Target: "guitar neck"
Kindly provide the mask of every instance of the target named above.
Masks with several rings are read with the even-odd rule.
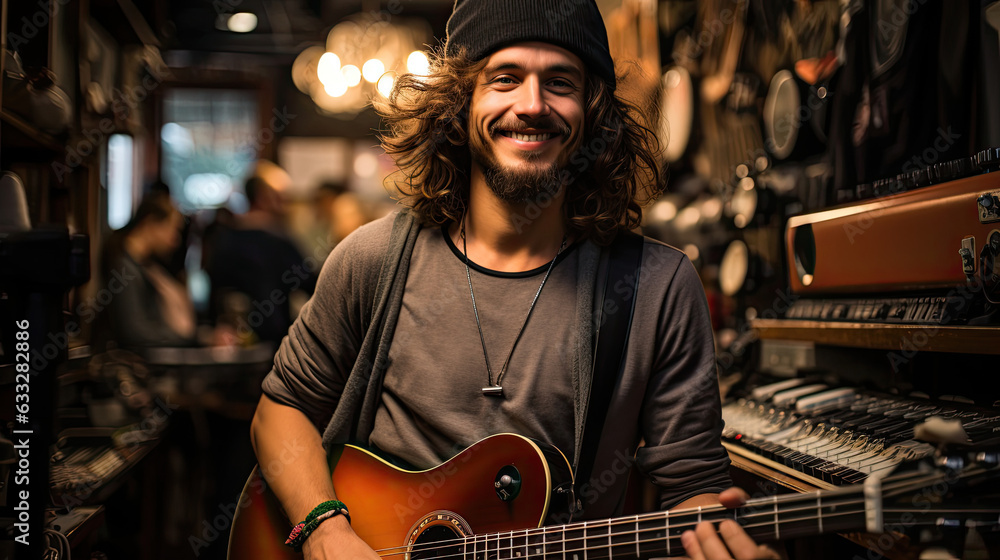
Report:
[[[740,509],[729,509],[719,506],[661,512],[518,531],[471,536],[466,539],[464,559],[481,560],[500,558],[530,558],[582,560],[684,555],[681,535],[701,521],[735,520],[756,540],[763,541],[800,537],[865,527],[865,509],[864,498],[860,489],[846,488],[829,492],[777,496],[749,501]]]

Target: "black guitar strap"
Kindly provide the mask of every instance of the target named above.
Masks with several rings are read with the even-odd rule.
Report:
[[[603,291],[598,291],[596,295],[595,332],[595,346],[591,388],[575,481],[578,511],[582,504],[579,499],[583,485],[590,481],[612,394],[624,367],[625,351],[631,324],[641,268],[643,236],[629,232],[625,232],[618,235],[611,245]]]

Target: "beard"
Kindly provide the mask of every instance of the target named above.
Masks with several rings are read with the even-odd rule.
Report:
[[[481,136],[473,133],[469,143],[471,157],[482,169],[487,186],[500,200],[513,203],[523,203],[538,199],[543,195],[554,196],[560,189],[567,175],[564,171],[571,171],[567,163],[556,162],[548,165],[540,165],[537,154],[529,153],[524,157],[522,166],[508,166],[499,162],[489,146]],[[493,124],[490,130],[493,136],[502,124]],[[563,137],[568,136],[568,127],[556,127],[564,129]],[[545,125],[536,125],[544,129]]]

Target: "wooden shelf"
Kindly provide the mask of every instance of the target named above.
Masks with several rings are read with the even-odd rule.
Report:
[[[809,341],[820,344],[872,349],[893,350],[905,352],[924,351],[1000,355],[1000,327],[943,326],[931,325],[904,325],[814,321],[807,320],[756,319],[750,323],[760,339],[771,339]]]
[[[4,147],[37,149],[41,148],[54,153],[62,152],[64,145],[53,136],[40,130],[19,115],[5,109],[0,111],[0,121],[3,125]],[[50,152],[46,157],[51,156]]]

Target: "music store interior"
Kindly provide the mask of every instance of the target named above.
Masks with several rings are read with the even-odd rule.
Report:
[[[372,108],[402,74],[427,75],[430,51],[442,43],[454,0],[2,0],[0,183],[0,550],[4,558],[142,559],[225,558],[242,487],[255,463],[248,427],[277,346],[312,291],[326,255],[352,230],[397,209],[393,160],[379,147],[380,118]],[[746,528],[763,541],[779,536],[788,558],[995,558],[1000,515],[990,474],[998,464],[1000,313],[1000,1],[981,0],[597,0],[622,82],[618,93],[637,106],[660,142],[667,187],[644,211],[640,232],[683,250],[701,277],[711,314],[732,479],[758,501]],[[638,474],[631,479],[626,515],[651,510],[650,485]],[[671,531],[651,528],[648,557],[668,556]],[[610,542],[614,523],[595,534]],[[635,557],[612,549],[600,557]]]

